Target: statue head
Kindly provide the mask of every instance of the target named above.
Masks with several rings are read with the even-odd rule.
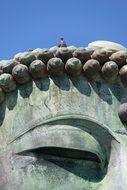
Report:
[[[0,133],[0,190],[21,190],[26,189],[37,190],[66,190],[97,189],[101,190],[106,189],[120,190],[125,190],[127,185],[127,135],[126,130],[123,125],[118,116],[118,109],[120,105],[126,101],[127,94],[126,87],[122,85],[121,75],[117,73],[121,70],[116,63],[110,60],[103,64],[100,64],[100,60],[94,58],[86,60],[84,65],[83,60],[90,56],[95,56],[95,51],[93,52],[89,49],[77,48],[73,54],[69,49],[64,50],[59,48],[60,54],[56,53],[56,55],[61,55],[61,57],[51,58],[52,53],[48,50],[34,50],[31,52],[17,56],[15,60],[20,63],[13,63],[11,74],[7,73],[0,75],[0,85],[2,89],[0,93],[1,100],[0,109],[0,125],[1,123]],[[72,54],[79,56],[80,52],[81,61],[77,56],[66,58]],[[43,61],[48,59],[46,65]],[[2,69],[5,70],[4,66],[8,64],[6,62]],[[24,61],[27,66],[21,63]],[[38,55],[42,58],[38,60]],[[37,58],[31,61],[34,57]]]

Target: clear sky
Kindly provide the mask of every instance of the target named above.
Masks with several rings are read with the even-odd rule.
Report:
[[[12,58],[17,53],[22,51],[26,51],[30,48],[39,48],[56,46],[59,41],[59,38],[63,36],[65,38],[68,45],[85,46],[89,43],[96,40],[108,40],[120,43],[125,46],[127,46],[127,0],[0,0],[0,59],[8,59]]]

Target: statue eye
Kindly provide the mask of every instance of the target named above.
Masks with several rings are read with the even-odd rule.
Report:
[[[101,161],[99,157],[94,153],[88,151],[77,149],[70,148],[56,147],[41,147],[43,148],[38,148],[27,151],[21,153],[19,153],[24,155],[29,152],[30,152],[40,155],[56,156],[58,157],[69,158],[73,159],[82,160],[94,161],[100,163],[101,163]]]
[[[107,162],[107,155],[105,150],[101,143],[92,135],[89,133],[79,128],[73,126],[67,125],[53,125],[55,126],[47,127],[40,127],[36,128],[28,133],[27,133],[17,140],[15,144],[15,153],[26,155],[27,152],[29,154],[31,151],[37,158],[50,157],[55,157],[54,159],[59,157],[61,159],[65,158],[73,160],[92,161],[102,165],[103,167]]]
[[[35,172],[43,175],[47,175],[48,172],[48,178],[53,178],[51,177],[55,175],[58,176],[63,176],[63,173],[69,175],[67,174],[71,173],[71,175],[77,176],[83,179],[86,179],[92,181],[100,181],[103,177],[105,174],[105,169],[101,159],[97,154],[89,151],[87,151],[80,149],[60,147],[53,147],[50,146],[46,147],[41,147],[33,149],[32,149],[18,153],[20,156],[21,162],[26,163],[25,167],[27,172],[31,166],[31,161],[34,168],[32,169],[33,173]]]

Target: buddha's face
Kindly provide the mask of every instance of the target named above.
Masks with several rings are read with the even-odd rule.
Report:
[[[109,89],[107,85],[100,81],[93,84],[89,85],[82,76],[77,79],[70,79],[65,76],[60,79],[47,79],[40,81],[32,82],[26,85],[22,86],[17,90],[12,93],[7,95],[6,101],[1,106],[1,132],[0,141],[1,145],[0,160],[0,190],[36,190],[93,190],[97,189],[102,190],[126,190],[127,184],[127,137],[126,132],[117,115],[117,110],[122,98],[126,96],[125,92],[119,85],[115,84]]]

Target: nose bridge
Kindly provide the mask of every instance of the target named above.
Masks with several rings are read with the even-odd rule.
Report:
[[[102,187],[106,190],[110,189],[115,190],[126,190],[127,188],[127,156],[126,147],[120,143],[119,146],[117,142],[113,142],[112,144],[110,158],[108,167],[107,174],[104,179],[102,183],[103,183]]]
[[[127,154],[126,147],[125,146],[121,146],[119,158],[119,165],[121,176],[120,174],[119,181],[121,179],[120,183],[122,183],[124,187],[123,189],[126,189],[127,187]]]

